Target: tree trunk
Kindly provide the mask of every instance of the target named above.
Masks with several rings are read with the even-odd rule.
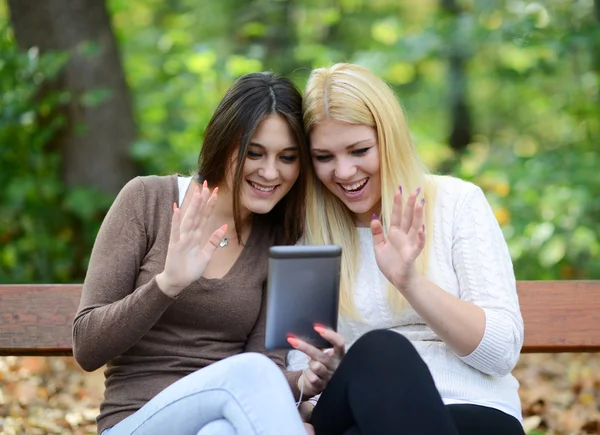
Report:
[[[448,141],[451,148],[456,151],[461,152],[468,146],[472,138],[472,119],[470,110],[467,99],[467,81],[465,69],[467,59],[463,49],[458,44],[451,42],[449,47],[448,62],[448,70],[450,94],[451,127]],[[458,18],[461,12],[455,0],[442,0],[441,3],[442,10],[448,15],[451,22],[451,27],[456,33],[460,24]]]
[[[61,51],[69,53],[69,62],[54,85],[58,89],[68,91],[71,97],[65,111],[67,124],[52,140],[49,147],[60,151],[62,160],[62,176],[67,185],[94,187],[108,193],[115,193],[138,172],[129,153],[129,147],[136,137],[136,129],[130,97],[109,16],[103,0],[8,0],[12,24],[17,42],[24,49],[38,47],[41,53],[48,51]]]

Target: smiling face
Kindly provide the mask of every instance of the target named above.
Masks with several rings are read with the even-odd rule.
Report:
[[[286,194],[291,190],[299,175],[300,166],[298,157],[299,149],[298,144],[293,132],[285,118],[278,115],[269,115],[260,122],[249,144],[242,172],[242,182],[239,195],[241,210],[242,214],[252,213],[263,214],[269,213]],[[232,172],[235,165],[231,165],[231,171],[227,179],[228,188],[231,192],[231,181],[234,177]]]
[[[372,214],[379,214],[381,206],[381,190],[379,150],[376,130],[366,125],[351,124],[333,120],[325,120],[314,125],[310,133],[311,152],[314,168],[317,176],[322,183],[347,206],[354,215],[356,224],[360,226],[369,226]]]

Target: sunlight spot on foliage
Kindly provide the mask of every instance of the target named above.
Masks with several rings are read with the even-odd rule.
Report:
[[[377,41],[386,45],[393,45],[398,41],[399,37],[399,30],[397,22],[394,20],[387,19],[387,20],[380,21],[374,24],[371,29],[372,38]]]
[[[531,234],[531,240],[530,238],[531,247],[535,249],[538,248],[545,242],[553,235],[555,229],[554,225],[550,222],[543,222],[538,224],[534,223],[527,226],[527,232]]]
[[[365,0],[340,0],[340,4],[344,11],[347,12],[353,12],[361,6],[363,5],[364,1]]]
[[[266,35],[267,31],[267,27],[262,22],[253,21],[244,25],[241,29],[241,33],[243,36],[252,38],[255,37],[261,37]]]
[[[439,82],[443,80],[445,76],[446,71],[444,63],[439,60],[433,59],[429,59],[419,62],[417,67],[419,72],[419,76],[431,81],[435,81]]]
[[[245,74],[262,70],[263,68],[261,61],[256,59],[251,59],[241,56],[237,55],[233,55],[227,60],[226,69],[229,74],[235,77],[240,76]]]
[[[395,84],[405,84],[409,83],[413,81],[415,77],[415,69],[414,65],[408,63],[402,62],[395,62],[389,67],[386,75],[386,79]]]
[[[505,44],[500,47],[499,52],[500,61],[505,67],[510,68],[518,72],[523,72],[535,66],[537,62],[537,57],[532,51],[525,48],[518,47],[512,44]]]
[[[490,30],[496,30],[500,28],[503,22],[502,15],[499,11],[495,11],[488,16],[483,16],[482,14],[481,22],[483,26]]]
[[[578,254],[583,253],[587,253],[593,256],[596,256],[600,254],[600,246],[598,243],[598,239],[594,231],[590,228],[582,226],[578,226],[575,230],[572,238],[570,241],[570,248],[573,252]]]
[[[482,142],[475,142],[470,144],[467,153],[463,157],[461,161],[461,167],[465,176],[468,177],[472,177],[476,175],[481,167],[487,160],[489,156],[489,144]]]
[[[499,207],[495,209],[494,210],[494,214],[498,223],[502,226],[510,223],[510,219],[511,217],[510,212],[507,208],[503,207]]]
[[[504,181],[501,181],[496,184],[495,184],[493,188],[497,195],[501,197],[507,197],[510,192],[510,186],[508,182]]]
[[[150,26],[152,22],[153,16],[153,11],[148,8],[139,8],[136,13],[122,18],[129,19],[124,21],[124,23],[129,20],[132,20],[130,26],[132,25],[136,27],[143,27]]]
[[[17,261],[16,248],[14,245],[4,245],[1,255],[2,264],[7,268],[11,268],[15,267]]]
[[[535,2],[528,4],[524,9],[525,15],[535,20],[535,26],[539,28],[544,28],[548,26],[550,22],[550,15],[547,9],[542,4]]]
[[[538,145],[536,141],[530,136],[520,136],[514,143],[513,147],[514,151],[517,156],[525,158],[534,156],[538,151]]]
[[[157,46],[160,51],[164,53],[166,53],[170,51],[173,46],[173,40],[167,34],[163,34],[158,41]]]
[[[555,265],[564,258],[566,251],[566,242],[564,237],[560,235],[554,235],[542,248],[539,253],[538,257],[540,264],[544,267],[550,267]]]
[[[212,70],[216,62],[217,58],[215,51],[206,51],[201,53],[195,53],[188,57],[186,64],[187,67],[190,71],[201,74]]]
[[[522,257],[523,253],[526,251],[524,241],[520,238],[507,238],[507,244],[509,249],[510,255],[512,260],[517,260]],[[503,228],[503,232],[507,228],[513,228],[508,226]]]
[[[339,8],[323,8],[320,13],[322,21],[326,25],[331,26],[339,22],[341,18],[341,14]]]
[[[421,140],[415,141],[415,144],[418,149],[419,155],[426,166],[432,168],[438,167],[441,163],[452,156],[452,151],[446,144],[435,141],[431,139],[427,139],[425,140]]]

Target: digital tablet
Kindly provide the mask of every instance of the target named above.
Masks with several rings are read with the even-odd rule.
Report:
[[[316,323],[337,331],[341,260],[342,248],[337,245],[297,245],[293,246],[274,246],[270,248],[268,272],[265,346],[267,350],[292,349],[287,340],[289,333],[319,348],[328,348],[332,346],[313,329]]]

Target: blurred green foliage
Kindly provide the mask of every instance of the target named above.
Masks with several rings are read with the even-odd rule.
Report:
[[[65,121],[59,110],[70,98],[69,93],[48,90],[48,85],[68,61],[63,53],[48,53],[41,57],[35,48],[24,53],[17,50],[5,22],[0,22],[0,184],[2,191],[0,198],[0,283],[65,282],[81,279],[86,269],[91,245],[99,228],[99,224],[112,199],[89,188],[67,189],[60,179],[60,156],[56,153],[45,146]]]
[[[140,134],[130,151],[147,173],[187,172],[195,167],[204,128],[219,100],[236,77],[247,72],[268,69],[287,75],[303,88],[310,69],[340,61],[356,62],[373,69],[394,87],[406,108],[413,137],[425,161],[433,171],[444,170],[479,184],[484,189],[505,232],[518,279],[600,279],[600,161],[597,154],[600,137],[600,23],[594,15],[594,0],[548,0],[542,3],[511,0],[456,0],[461,10],[453,14],[441,8],[438,0],[224,0],[220,1],[164,0],[108,0],[130,87],[133,92]],[[39,123],[51,106],[69,95],[53,95],[48,102],[34,103],[33,98],[43,81],[55,74],[63,61],[59,55],[39,56],[34,53],[17,53],[7,28],[7,14],[0,0],[0,26],[4,26],[0,48],[0,89],[3,93],[0,114],[0,177],[3,193],[0,203],[0,282],[81,281],[96,229],[110,201],[100,201],[85,188],[67,192],[56,175],[60,158],[42,146],[60,123],[59,117]],[[448,54],[457,53],[465,59],[466,98],[473,117],[473,141],[464,153],[456,153],[447,145],[451,119],[449,101],[455,90],[448,71]]]

